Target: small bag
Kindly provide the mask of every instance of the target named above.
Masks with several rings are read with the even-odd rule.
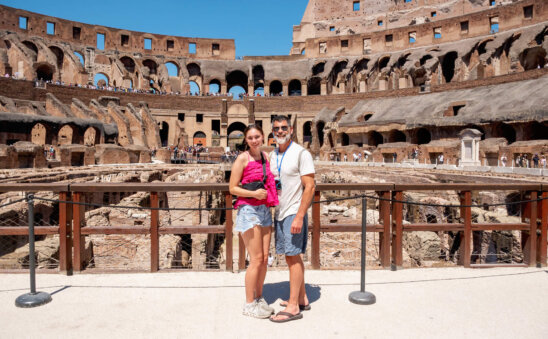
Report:
[[[266,172],[266,165],[264,157],[262,151],[261,154],[261,159],[263,170],[263,180],[261,181],[255,181],[242,185],[242,189],[243,188],[250,191],[255,191],[261,189],[266,189],[266,183],[267,179]]]

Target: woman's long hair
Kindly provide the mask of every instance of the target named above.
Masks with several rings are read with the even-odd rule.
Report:
[[[246,139],[247,135],[250,130],[254,129],[260,132],[260,133],[263,137],[263,144],[264,142],[264,133],[261,127],[262,126],[260,126],[256,124],[249,124],[244,131],[244,138],[243,142],[244,150],[245,151],[249,150],[249,146],[247,143]]]

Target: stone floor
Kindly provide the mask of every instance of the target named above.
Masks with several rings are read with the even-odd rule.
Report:
[[[38,290],[52,293],[53,301],[45,306],[32,309],[18,309],[14,303],[17,296],[27,292],[28,278],[27,274],[6,274],[1,276],[0,295],[0,322],[4,338],[95,338],[99,337],[166,338],[323,338],[416,338],[433,337],[456,338],[544,338],[548,332],[548,270],[531,268],[502,268],[488,269],[437,268],[433,269],[410,269],[394,272],[379,270],[369,272],[367,290],[376,294],[377,304],[369,306],[359,306],[348,302],[348,293],[359,289],[359,271],[307,271],[307,289],[313,310],[305,312],[302,320],[281,324],[245,317],[241,313],[244,291],[244,273],[235,274],[222,272],[193,272],[142,274],[83,274],[72,276],[42,274],[37,277]],[[264,297],[279,310],[278,301],[288,296],[287,271],[270,271],[267,276]]]

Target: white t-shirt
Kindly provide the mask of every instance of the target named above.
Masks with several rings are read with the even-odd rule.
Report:
[[[301,146],[293,142],[285,152],[277,154],[276,150],[270,153],[270,168],[276,179],[281,180],[282,190],[278,192],[279,204],[276,208],[275,213],[275,219],[280,220],[297,213],[302,199],[303,188],[301,180],[301,176],[315,173],[313,159],[310,153]],[[281,176],[278,170],[278,165],[281,170]]]

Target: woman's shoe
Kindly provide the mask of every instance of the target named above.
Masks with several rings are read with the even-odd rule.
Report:
[[[271,314],[271,313],[265,310],[258,304],[256,300],[255,299],[252,303],[248,303],[244,304],[243,313],[244,315],[262,319],[269,318]]]
[[[270,307],[269,305],[264,298],[265,297],[261,297],[257,299],[256,300],[258,305],[263,309],[268,312],[270,312],[270,315],[275,313],[275,312],[274,308]]]

